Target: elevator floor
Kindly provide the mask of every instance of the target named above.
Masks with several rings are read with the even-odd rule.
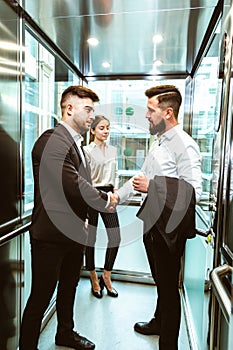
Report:
[[[74,313],[75,325],[75,330],[96,344],[95,350],[158,350],[158,336],[146,336],[136,333],[133,328],[135,322],[142,321],[149,321],[153,315],[156,299],[156,287],[151,285],[116,281],[113,281],[113,285],[119,294],[118,298],[110,298],[107,294],[105,289],[103,299],[97,299],[91,295],[90,282],[88,278],[81,278],[77,291]],[[39,342],[39,350],[67,350],[70,348],[55,346],[54,340],[56,329],[56,312],[52,317],[41,334]],[[189,350],[190,348],[183,313],[182,315],[181,326],[179,338],[179,350]]]

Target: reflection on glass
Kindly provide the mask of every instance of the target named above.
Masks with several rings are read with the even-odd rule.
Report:
[[[36,139],[47,129],[54,127],[60,119],[60,108],[59,103],[61,94],[66,87],[75,83],[75,80],[78,80],[59,58],[50,52],[51,51],[35,37],[27,31],[25,33],[25,79],[24,102],[23,124],[22,128],[23,132],[23,140],[22,144],[23,154],[24,182],[24,201],[23,210],[24,214],[31,213],[33,205],[34,189],[32,169],[31,152]]]
[[[10,135],[7,128],[3,128],[0,123],[0,162],[2,165],[0,173],[0,224],[6,223],[11,220],[16,218],[18,214],[17,206],[18,182],[17,171],[18,173],[17,165],[19,165],[18,147],[16,142]]]
[[[229,166],[230,167],[229,172],[229,179],[228,183],[229,187],[228,192],[228,211],[227,216],[228,220],[227,234],[226,242],[229,248],[233,255],[233,141],[232,139],[231,150],[231,154]]]
[[[17,98],[18,94],[17,90],[18,86],[17,70],[15,69],[13,75],[3,69],[3,60],[6,64],[10,60],[16,62],[16,51],[6,51],[0,45],[0,161],[1,165],[0,178],[0,225],[17,218],[18,214],[19,184],[19,123],[18,102]],[[5,33],[0,26],[0,36],[5,37]]]
[[[8,242],[0,246],[0,350],[6,350],[15,348],[15,343],[13,347],[9,344],[17,342],[15,338],[16,334],[16,324],[15,320],[16,316],[16,284],[14,274],[14,261],[11,256],[12,255],[11,248],[12,243]]]
[[[211,191],[212,169],[213,141],[215,137],[216,128],[216,124],[218,124],[220,111],[220,93],[221,81],[217,78],[218,64],[218,57],[205,57],[201,65],[195,78],[195,89],[193,105],[192,137],[196,140],[199,145],[202,157],[203,192],[202,197],[203,200],[208,200]]]
[[[209,201],[212,190],[212,184],[215,183],[215,193],[216,195],[219,175],[219,156],[218,139],[215,145],[213,145],[216,137],[216,126],[219,122],[221,81],[218,77],[218,48],[218,42],[212,42],[208,55],[204,57],[194,79],[194,96],[192,105],[193,109],[192,122],[192,136],[199,145],[202,159],[202,177],[203,181],[202,196],[201,200],[197,209],[197,227],[202,231],[207,231],[212,225],[215,213],[210,208]],[[189,306],[196,337],[198,349],[207,349],[207,341],[209,317],[209,288],[209,273],[212,269],[213,263],[213,249],[211,245],[200,236],[196,236],[193,240],[188,240],[186,244],[184,275],[184,288],[186,292],[186,299]],[[214,175],[213,175],[212,157],[216,157],[213,163],[215,167]],[[197,263],[193,264],[194,260]]]
[[[35,141],[38,136],[38,111],[35,109],[38,104],[38,84],[34,83],[29,77],[25,76],[25,97],[26,107],[23,121],[24,125],[23,132],[24,168],[24,204],[25,212],[32,207],[33,199],[33,178],[32,171],[31,152],[33,145]]]

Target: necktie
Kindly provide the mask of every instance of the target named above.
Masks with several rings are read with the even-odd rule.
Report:
[[[83,147],[80,143],[79,150],[82,160],[84,167],[86,167],[86,161],[84,153]]]
[[[77,135],[77,137],[75,137],[75,141],[78,148],[81,159],[84,167],[86,167],[86,161],[82,145],[81,146],[82,138]]]

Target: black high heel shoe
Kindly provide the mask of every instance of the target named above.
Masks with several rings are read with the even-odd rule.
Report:
[[[101,286],[100,289],[101,287],[100,291],[96,291],[98,292],[94,291],[94,289],[93,288],[91,279],[90,278],[91,286],[91,291],[93,296],[99,299],[101,299],[103,295],[102,290]]]
[[[105,283],[102,274],[99,280],[99,284],[101,289],[101,292],[104,288],[105,287],[107,291],[107,294],[112,297],[118,297],[118,292],[113,288],[111,292],[107,287]]]

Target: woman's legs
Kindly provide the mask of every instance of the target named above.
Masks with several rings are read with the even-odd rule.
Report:
[[[103,221],[107,232],[108,238],[108,244],[106,252],[105,259],[103,278],[104,281],[108,290],[111,292],[113,291],[111,280],[111,273],[118,251],[121,239],[120,236],[119,221],[117,212],[112,213],[100,212]],[[86,270],[90,271],[90,277],[93,291],[97,293],[101,290],[99,283],[97,274],[95,270],[95,245],[97,232],[98,220],[98,212],[94,210],[91,210],[89,216],[89,231],[87,244],[85,253],[86,261]]]
[[[111,292],[113,289],[111,281],[111,272],[113,268],[118,251],[120,243],[121,238],[120,237],[119,221],[117,212],[111,213],[106,213],[100,212],[101,216],[103,220],[107,233],[108,237],[108,246],[106,251],[104,268],[103,279],[106,285],[107,289]]]

